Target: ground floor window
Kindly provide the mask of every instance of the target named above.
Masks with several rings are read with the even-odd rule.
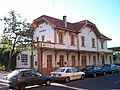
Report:
[[[28,65],[28,54],[21,54],[21,59],[22,65]]]
[[[83,66],[87,65],[86,64],[86,56],[81,56],[81,61]]]

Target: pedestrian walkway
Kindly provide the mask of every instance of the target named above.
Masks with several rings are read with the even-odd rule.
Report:
[[[6,83],[4,83],[0,82],[0,90],[10,90],[9,87],[10,86]]]
[[[8,83],[7,78],[7,77],[9,73],[10,72],[2,71],[0,73],[0,82]]]
[[[9,72],[4,71],[0,71],[0,90],[9,90],[9,85],[8,84],[7,77],[9,73]]]
[[[0,71],[0,79],[2,79],[6,80],[8,75],[10,72],[4,71]]]

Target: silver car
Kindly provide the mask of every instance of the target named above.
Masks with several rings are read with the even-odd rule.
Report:
[[[72,80],[80,79],[84,79],[85,73],[81,71],[80,71],[74,67],[61,67],[56,70],[57,71],[51,72],[51,75],[54,81],[63,81],[68,82]]]

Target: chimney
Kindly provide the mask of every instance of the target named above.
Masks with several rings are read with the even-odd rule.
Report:
[[[66,21],[67,17],[68,16],[63,16],[63,23],[65,28],[67,28],[67,19]]]

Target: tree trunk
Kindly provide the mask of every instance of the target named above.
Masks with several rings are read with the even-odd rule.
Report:
[[[7,71],[11,71],[11,66],[12,60],[11,51],[9,54],[9,60],[8,64]]]
[[[15,47],[17,36],[16,34],[16,38],[15,38],[13,46],[11,51],[10,52],[10,57],[8,65],[8,71],[11,71],[12,67],[11,64],[12,66],[12,59]]]

